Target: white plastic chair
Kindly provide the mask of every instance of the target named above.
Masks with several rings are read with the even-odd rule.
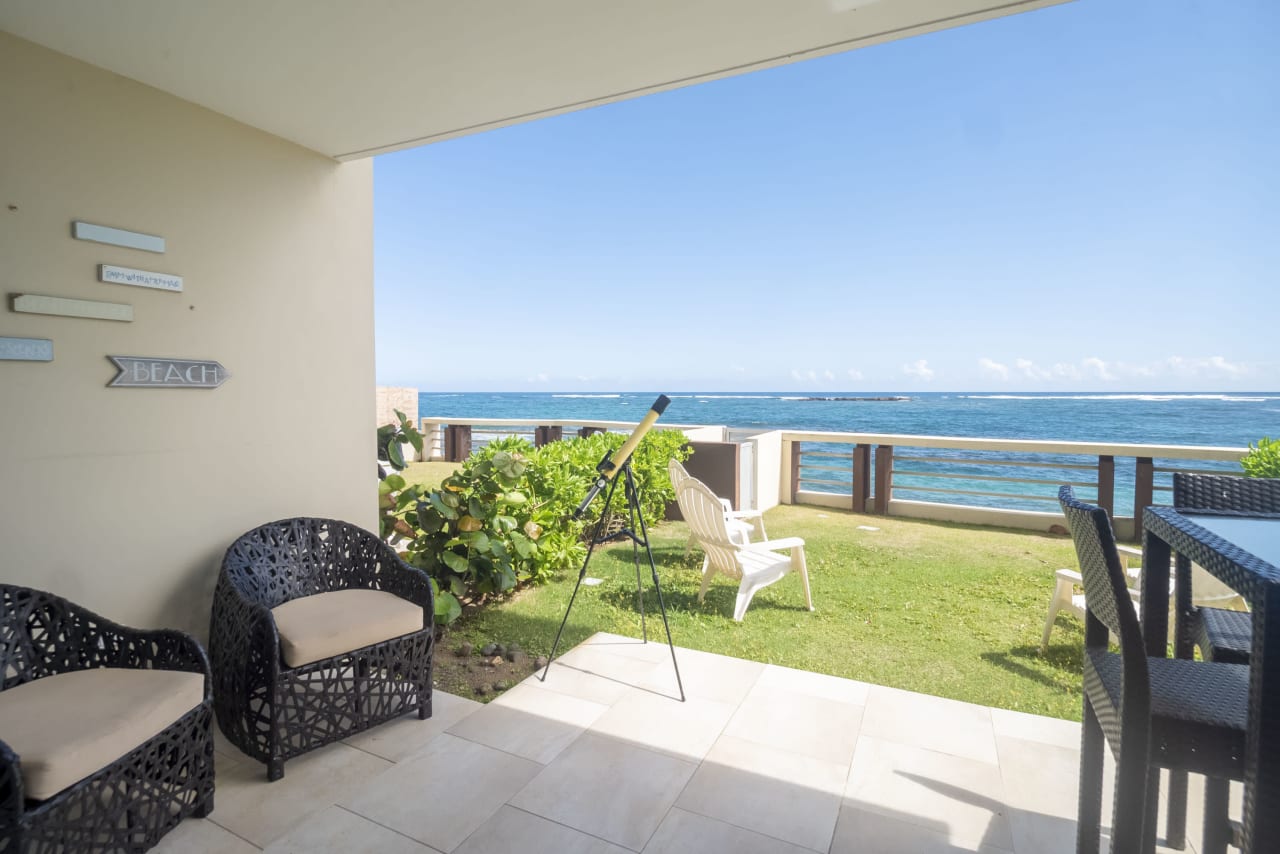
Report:
[[[1056,583],[1046,619],[1040,647],[1041,655],[1046,651],[1056,616],[1061,611],[1066,611],[1083,620],[1085,612],[1085,594],[1075,590],[1083,585],[1081,574],[1075,570],[1060,569],[1055,572]],[[1192,587],[1194,604],[1233,609],[1243,609],[1243,600],[1237,592],[1197,565],[1192,564],[1193,580]],[[1125,567],[1129,583],[1130,593],[1141,620],[1140,586],[1141,566]],[[1142,558],[1141,549],[1120,545],[1116,545],[1123,565],[1130,558]],[[1171,575],[1169,590],[1171,613],[1169,623],[1170,640],[1173,636],[1175,622],[1172,616],[1174,585]]]
[[[718,572],[740,581],[733,617],[735,621],[741,621],[753,597],[757,591],[779,580],[794,569],[800,574],[803,584],[806,605],[811,612],[813,607],[802,539],[794,537],[751,543],[738,542],[731,536],[723,505],[707,486],[694,478],[687,476],[677,489],[677,500],[681,511],[693,535],[706,554],[698,601],[702,603],[712,578]]]
[[[727,498],[716,497],[723,509],[726,521],[726,526],[731,540],[743,545],[750,543],[750,533],[758,527],[761,540],[767,540],[767,532],[764,525],[763,510],[734,510],[731,503]],[[669,463],[669,478],[678,496],[682,483],[693,478],[678,460],[672,458]],[[696,538],[692,531],[686,545],[685,554],[686,558],[696,543]],[[706,563],[704,559],[703,569],[705,573]],[[747,520],[754,520],[754,525]]]

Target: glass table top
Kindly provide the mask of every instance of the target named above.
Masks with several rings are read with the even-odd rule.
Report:
[[[1229,517],[1191,513],[1182,513],[1184,517],[1218,536],[1274,566],[1280,567],[1280,518],[1263,518]]]

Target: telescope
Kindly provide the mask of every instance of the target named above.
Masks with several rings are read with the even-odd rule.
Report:
[[[624,443],[614,452],[605,456],[596,467],[598,476],[588,493],[573,514],[573,518],[580,518],[599,493],[613,480],[624,465],[628,462],[636,447],[669,405],[670,399],[665,395],[660,395]]]

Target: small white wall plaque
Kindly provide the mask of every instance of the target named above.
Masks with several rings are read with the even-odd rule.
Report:
[[[73,221],[72,226],[73,237],[77,239],[142,250],[161,254],[165,252],[165,239],[159,236],[136,232],[79,221]]]
[[[101,264],[99,268],[99,278],[101,282],[136,286],[176,292],[181,292],[183,288],[183,277],[163,273],[151,272],[109,265]]]
[[[120,371],[109,383],[108,387],[135,387],[194,388],[210,389],[219,387],[230,375],[218,361],[138,357],[109,355],[108,357]]]
[[[47,362],[53,360],[53,343],[51,339],[30,338],[0,337],[0,360],[31,361],[42,361]]]
[[[18,294],[13,297],[12,309],[16,312],[44,314],[60,316],[131,322],[134,318],[132,305],[106,302],[73,299],[31,294]]]

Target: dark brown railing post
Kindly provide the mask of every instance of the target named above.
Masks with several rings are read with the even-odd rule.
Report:
[[[1114,517],[1115,458],[1110,455],[1099,455],[1098,460],[1097,487],[1098,504],[1106,510],[1109,516]]]
[[[882,515],[887,515],[892,492],[893,452],[893,445],[878,445],[875,452],[875,484],[874,503],[875,513]]]
[[[790,490],[791,502],[796,505],[800,482],[800,471],[801,453],[800,442],[794,440],[791,444],[790,467]]]
[[[461,425],[447,425],[445,432],[445,455],[446,461],[459,462],[466,460],[471,454],[471,425],[467,424]]]
[[[854,447],[852,457],[852,512],[862,513],[866,512],[866,502],[870,494],[871,484],[871,446],[867,444],[859,444]]]
[[[550,443],[563,439],[563,428],[560,426],[536,426],[534,434],[534,441],[536,448]]]
[[[1134,515],[1136,530],[1142,531],[1143,509],[1153,504],[1154,480],[1154,467],[1152,458],[1140,457],[1136,459],[1135,472],[1135,484]]]
[[[583,426],[578,431],[578,436],[581,438],[586,438],[596,433],[607,432],[602,428],[597,427]]]

